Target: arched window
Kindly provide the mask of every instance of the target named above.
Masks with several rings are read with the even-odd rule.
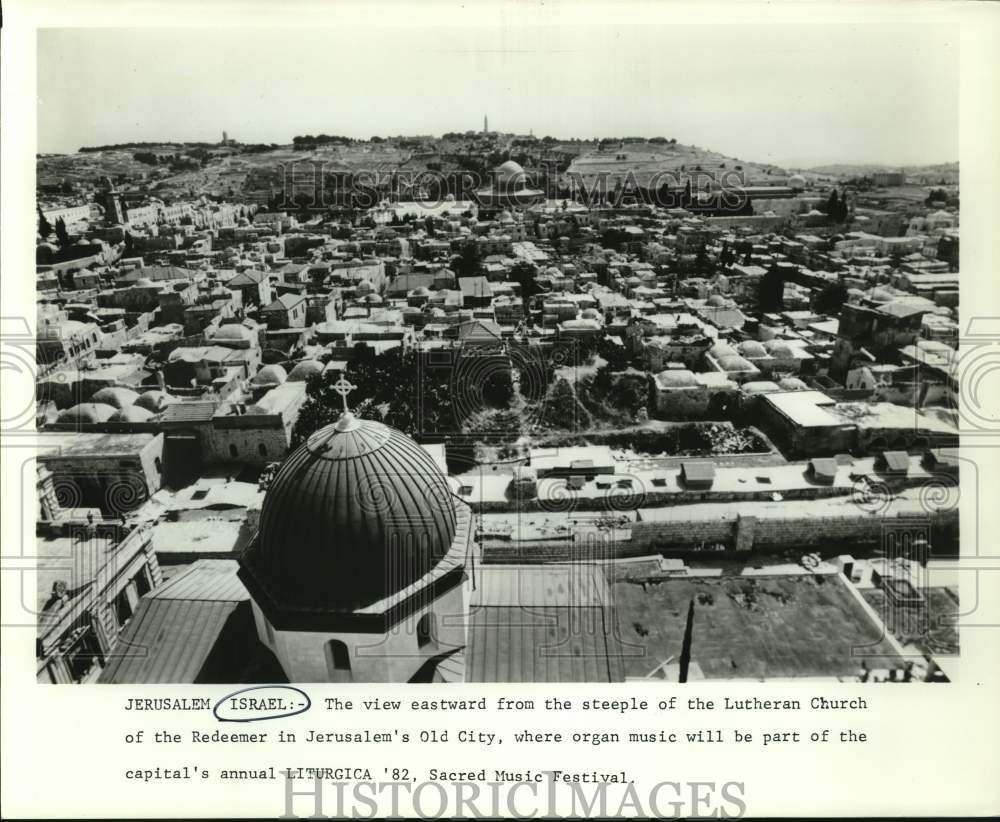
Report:
[[[433,614],[429,613],[421,617],[418,622],[416,631],[417,635],[418,648],[422,648],[430,644],[433,640],[434,619]]]
[[[238,455],[238,450],[234,444],[229,444],[229,453],[231,457],[236,458]]]
[[[343,681],[351,677],[351,665],[350,654],[347,645],[341,640],[332,639],[326,643],[326,656],[328,671],[331,681]]]
[[[260,443],[258,446],[258,452],[261,457],[267,457],[267,449],[265,443]]]
[[[155,468],[158,473],[162,473],[162,465],[160,457],[154,457],[154,464]]]

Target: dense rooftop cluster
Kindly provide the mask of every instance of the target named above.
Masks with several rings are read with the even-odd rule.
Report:
[[[911,489],[951,464],[948,450],[957,444],[958,191],[950,182],[890,172],[846,176],[786,171],[663,141],[590,144],[484,132],[363,142],[308,137],[290,147],[172,146],[112,147],[40,162],[37,255],[37,419],[44,448],[38,473],[44,523],[72,521],[78,512],[148,534],[134,555],[175,555],[171,565],[239,554],[253,537],[264,493],[287,456],[350,407],[359,417],[400,430],[418,442],[449,475],[449,487],[476,515],[475,533],[484,550],[508,551],[512,534],[503,517],[523,514],[516,541],[524,552],[573,535],[576,523],[548,521],[571,511],[591,511],[654,552],[678,548],[676,540],[640,527],[635,513],[733,501],[745,517],[784,501],[790,516],[814,506],[835,520],[858,488],[890,487],[906,507]],[[286,189],[273,189],[277,167],[307,157],[330,162],[318,179],[285,174]],[[157,567],[115,600],[121,629],[143,592],[161,582]],[[749,550],[755,537],[737,527],[730,537],[700,541],[699,550]],[[365,163],[388,159],[397,175],[361,185]],[[208,541],[202,553],[191,539],[169,540],[202,528]],[[324,174],[339,179],[331,200],[320,201]],[[460,175],[481,168],[489,171],[463,188]],[[300,527],[293,510],[268,521]],[[294,501],[302,490],[282,480],[282,495]],[[424,181],[403,172],[434,172]]]

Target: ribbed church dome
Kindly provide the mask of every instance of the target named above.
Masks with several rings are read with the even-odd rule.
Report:
[[[431,571],[448,551],[456,534],[456,514],[447,480],[435,461],[416,442],[395,429],[345,413],[337,423],[318,430],[285,460],[265,495],[256,546],[243,558],[251,573],[279,599],[298,606],[347,613],[368,606],[404,589]]]

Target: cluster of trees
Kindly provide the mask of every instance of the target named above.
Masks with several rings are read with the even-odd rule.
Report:
[[[950,201],[951,197],[948,192],[940,188],[936,188],[930,192],[925,200],[925,205],[930,206],[936,202],[941,203],[947,203]]]
[[[39,207],[38,209],[38,222],[37,227],[39,236],[44,240],[51,236],[54,232],[60,246],[65,247],[73,243],[68,233],[65,222],[61,217],[56,219],[54,226],[49,222]]]
[[[255,143],[253,144],[245,144],[240,146],[241,151],[247,153],[263,153],[277,150],[280,146],[275,143]]]
[[[497,368],[482,372],[478,359],[459,357],[451,367],[421,367],[413,350],[394,349],[378,356],[363,346],[358,346],[348,377],[356,387],[348,399],[348,405],[357,416],[382,422],[418,439],[428,440],[441,439],[460,432],[470,414],[489,409],[508,411],[514,396],[514,387],[509,370]],[[307,397],[293,432],[294,444],[301,442],[317,429],[336,421],[343,409],[343,400],[333,387],[340,374],[314,376],[307,386]]]
[[[613,137],[603,138],[598,141],[598,147],[602,148],[608,145],[618,144],[622,143],[627,144],[640,144],[644,143],[676,145],[677,140],[673,138],[667,138],[660,136],[649,138],[634,136],[627,136],[625,137]]]
[[[418,424],[422,419],[431,423],[431,429],[437,429],[451,422],[451,404],[447,392],[447,386],[436,380],[433,372],[418,381],[415,377],[418,371],[415,352],[396,349],[377,357],[369,354],[365,348],[359,346],[358,357],[351,363],[350,380],[356,387],[348,399],[349,406],[356,415],[386,423],[410,435],[419,435]],[[313,377],[307,386],[307,397],[293,431],[293,440],[297,445],[314,431],[337,420],[343,408],[343,399],[332,387],[340,375],[327,374]]]
[[[294,149],[308,149],[320,145],[334,144],[345,145],[353,144],[355,140],[346,136],[321,134],[317,135],[310,135],[294,136],[292,142]]]
[[[775,264],[768,271],[761,279],[758,289],[758,307],[761,312],[768,313],[783,311],[783,299],[785,283],[785,277]],[[820,290],[814,293],[813,300],[813,308],[817,313],[829,315],[837,315],[849,297],[848,288],[838,281],[829,283]]]
[[[94,146],[85,146],[78,149],[79,153],[91,153],[110,150],[145,149],[154,147],[199,148],[211,148],[218,144],[207,142],[181,142],[157,141],[155,142],[131,142],[119,144],[114,144]]]
[[[196,170],[207,165],[212,155],[204,148],[193,148],[184,153],[168,154],[162,155],[149,151],[141,151],[133,153],[133,159],[142,163],[153,166],[165,165],[173,172]]]

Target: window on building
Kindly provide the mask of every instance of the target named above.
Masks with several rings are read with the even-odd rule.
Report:
[[[134,580],[136,588],[136,593],[138,597],[141,597],[151,590],[151,583],[148,571],[144,566],[137,574]]]
[[[233,444],[229,444],[229,451],[230,457],[235,458],[238,456],[238,452],[237,447]]]
[[[260,443],[258,446],[258,452],[261,457],[267,457],[267,449],[265,443]]]
[[[421,617],[417,625],[417,637],[418,647],[422,648],[433,642],[434,619],[433,614],[429,613]]]
[[[334,639],[327,642],[326,649],[327,665],[332,679],[342,679],[351,673],[351,663],[349,651],[347,645],[342,641]]]
[[[133,612],[128,597],[127,586],[114,598],[114,610],[119,628],[124,628],[132,616]]]

